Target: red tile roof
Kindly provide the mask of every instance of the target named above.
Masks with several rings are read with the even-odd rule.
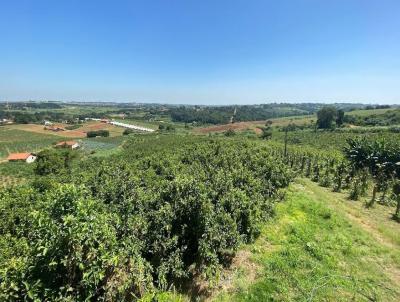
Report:
[[[78,143],[75,141],[63,141],[58,143],[57,142],[56,146],[62,146],[66,145],[68,146],[72,146]]]
[[[33,155],[30,153],[13,153],[9,154],[9,155],[7,159],[10,160],[26,160],[29,156]]]

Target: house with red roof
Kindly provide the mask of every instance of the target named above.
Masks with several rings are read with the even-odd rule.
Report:
[[[55,147],[58,148],[64,148],[75,149],[79,148],[79,146],[78,142],[74,141],[64,141],[57,143]]]
[[[36,156],[34,154],[30,153],[11,153],[7,158],[8,161],[11,162],[22,162],[31,163],[35,161],[36,160]]]

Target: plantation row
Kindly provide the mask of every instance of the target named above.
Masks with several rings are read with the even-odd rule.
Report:
[[[205,139],[179,138],[175,140],[171,137],[161,143],[156,139],[143,142],[132,141],[124,145],[123,154],[105,159],[91,159],[57,176],[40,176],[30,185],[4,189],[0,193],[0,301],[36,300],[41,301],[131,301],[149,294],[188,282],[194,275],[201,274],[209,280],[215,280],[223,267],[229,264],[240,244],[253,241],[259,234],[261,226],[273,213],[274,203],[282,198],[282,192],[294,175],[283,161],[272,157],[271,150],[258,144],[238,141],[210,141]],[[146,148],[154,151],[146,156]]]
[[[280,158],[286,162],[291,168],[299,174],[307,177],[325,187],[331,187],[334,191],[339,192],[343,190],[348,190],[350,199],[357,200],[372,191],[372,198],[368,201],[367,206],[373,206],[377,199],[380,203],[387,204],[396,203],[396,209],[394,215],[395,219],[400,220],[400,156],[399,152],[400,146],[395,140],[389,141],[384,139],[372,141],[365,138],[356,138],[347,140],[347,145],[343,150],[343,154],[327,153],[316,151],[299,151],[293,149],[285,154],[281,148],[272,151],[272,156]]]

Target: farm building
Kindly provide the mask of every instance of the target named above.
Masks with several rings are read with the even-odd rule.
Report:
[[[75,149],[79,148],[79,146],[78,142],[74,141],[64,141],[57,143],[55,147],[58,148],[64,148]]]
[[[126,128],[136,130],[147,132],[153,132],[156,130],[150,128],[142,127],[130,124],[123,123],[115,121],[110,121],[112,122],[108,122],[112,125]]]
[[[45,129],[46,130],[55,131],[53,132],[65,131],[65,128],[56,126],[45,126],[44,130]]]
[[[0,119],[0,123],[1,125],[6,124],[12,124],[12,121],[8,119],[2,118],[4,119]]]
[[[36,160],[36,156],[34,154],[30,153],[12,153],[8,156],[7,160],[10,162],[19,162],[23,161],[27,163],[31,163],[35,161]]]

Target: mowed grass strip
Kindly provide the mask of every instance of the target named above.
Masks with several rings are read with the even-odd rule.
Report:
[[[275,219],[265,227],[262,234],[255,244],[247,247],[252,253],[251,259],[261,267],[254,282],[246,282],[246,276],[237,276],[236,287],[217,296],[216,301],[397,301],[400,296],[399,272],[400,268],[400,252],[398,246],[383,244],[355,221],[349,219],[341,209],[335,209],[337,195],[325,190],[315,191],[312,183],[307,180],[301,180],[290,187],[286,201],[277,205]]]

